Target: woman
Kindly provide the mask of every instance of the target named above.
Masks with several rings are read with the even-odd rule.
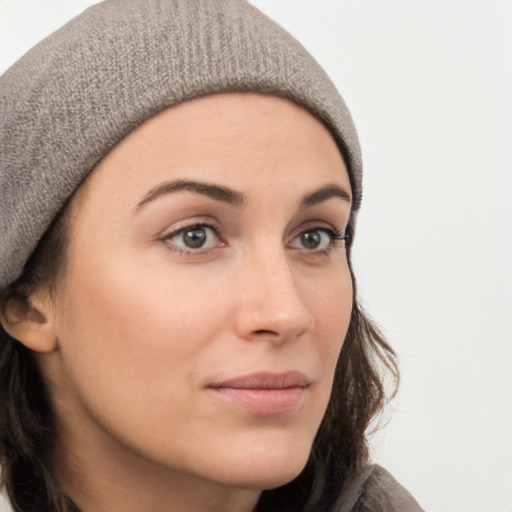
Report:
[[[413,498],[380,467],[369,465],[365,431],[385,400],[378,362],[396,375],[394,354],[358,306],[349,257],[361,197],[361,160],[356,131],[341,97],[315,61],[285,32],[243,0],[195,0],[130,2],[109,0],[86,11],[23,57],[1,78],[1,237],[2,337],[1,382],[3,482],[15,510],[151,511],[311,511],[420,510]]]

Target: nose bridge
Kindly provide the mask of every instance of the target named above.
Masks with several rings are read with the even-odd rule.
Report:
[[[259,250],[250,252],[242,268],[243,282],[242,291],[243,295],[239,303],[238,326],[239,334],[246,338],[257,336],[269,336],[281,342],[299,337],[311,328],[313,324],[313,318],[310,312],[299,293],[296,280],[282,244],[267,244]]]

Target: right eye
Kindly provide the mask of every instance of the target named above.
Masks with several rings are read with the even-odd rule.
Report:
[[[213,227],[207,224],[195,224],[183,227],[165,236],[164,240],[177,249],[175,250],[186,251],[191,251],[205,249],[210,249],[220,245],[221,243],[216,231]]]

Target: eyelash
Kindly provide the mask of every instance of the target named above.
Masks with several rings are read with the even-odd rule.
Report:
[[[217,238],[222,241],[222,233],[220,227],[212,222],[205,221],[195,222],[185,225],[164,236],[162,240],[167,243],[168,250],[180,256],[188,256],[192,257],[194,256],[203,255],[226,245],[223,241],[220,246],[204,249],[199,248],[197,251],[192,249],[182,248],[171,245],[169,240],[185,232],[205,228],[212,230]]]
[[[320,231],[323,230],[330,236],[331,240],[334,244],[338,242],[341,242],[348,243],[349,238],[347,234],[345,232],[334,230],[336,229],[324,228],[315,228]],[[316,229],[312,229],[313,232]],[[307,229],[306,232],[308,231]]]
[[[346,248],[348,244],[349,238],[345,232],[336,230],[334,228],[312,224],[301,230],[292,240],[295,240],[307,233],[320,232],[327,234],[330,240],[329,246],[324,249],[314,250],[316,249],[296,248],[300,252],[310,257],[321,256],[325,256],[329,255],[331,251],[341,247]]]
[[[161,241],[167,242],[167,249],[181,256],[201,256],[218,249],[226,245],[222,240],[222,232],[219,226],[213,223],[205,221],[191,223],[183,226],[164,236]],[[204,228],[212,230],[221,242],[220,246],[209,248],[195,250],[191,248],[181,248],[171,244],[169,240],[187,231],[191,231]],[[349,241],[349,237],[345,232],[336,230],[336,229],[324,226],[320,226],[312,224],[299,232],[292,240],[295,240],[307,233],[316,232],[321,232],[326,233],[329,237],[331,242],[326,249],[319,250],[303,248],[294,248],[309,255],[327,255],[333,250],[339,247],[347,247]]]

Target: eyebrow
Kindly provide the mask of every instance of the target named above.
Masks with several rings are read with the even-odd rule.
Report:
[[[351,201],[351,197],[349,193],[345,190],[337,185],[333,184],[329,184],[311,193],[304,196],[301,201],[301,210],[318,204],[328,200],[329,199],[335,197],[339,198],[350,203]]]
[[[163,196],[171,193],[185,190],[207,196],[215,200],[227,203],[234,206],[241,208],[245,205],[245,199],[243,194],[223,186],[190,180],[180,179],[173,181],[165,182],[150,190],[137,205],[134,209],[135,212],[150,202],[155,200]]]
[[[157,186],[148,192],[136,206],[133,211],[136,212],[147,204],[165,195],[184,190],[194,192],[231,205],[241,208],[245,207],[246,201],[243,193],[234,190],[227,187],[192,180],[180,179],[178,180],[165,182]],[[304,196],[300,202],[300,208],[305,209],[323,202],[331,198],[336,197],[351,203],[351,198],[350,194],[340,187],[334,184],[330,184]]]

